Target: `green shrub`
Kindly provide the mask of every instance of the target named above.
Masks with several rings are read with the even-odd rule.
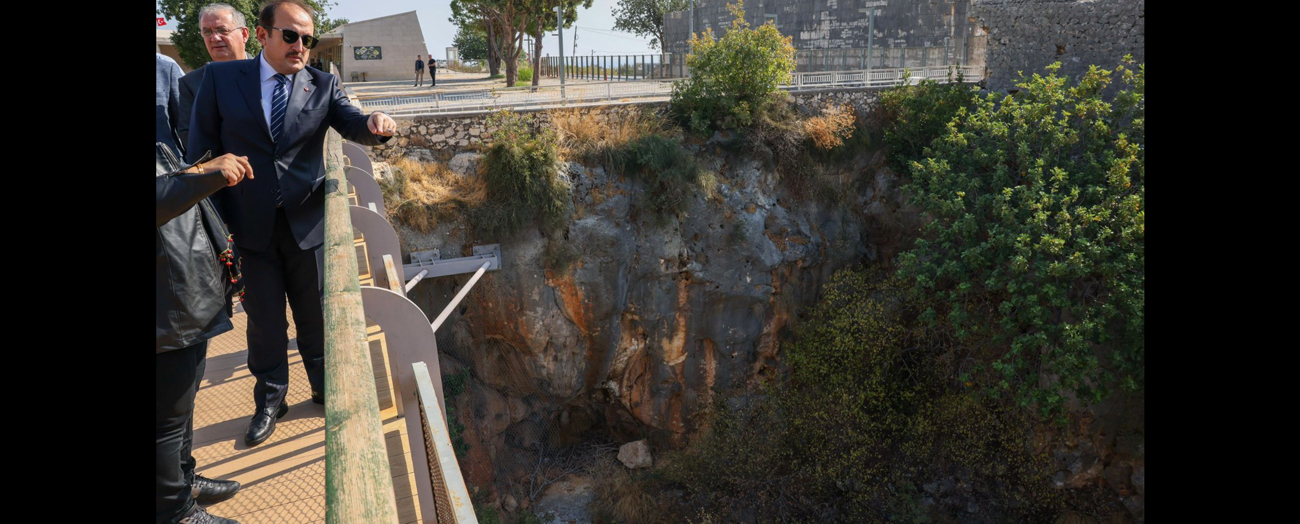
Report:
[[[517,72],[517,80],[521,82],[531,82],[533,75],[533,69],[530,67],[520,67]]]
[[[684,450],[668,455],[664,476],[686,488],[693,501],[720,515],[739,505],[752,507],[760,521],[917,522],[960,517],[970,502],[978,503],[981,517],[993,522],[1045,521],[1062,508],[1062,499],[1050,482],[1050,457],[1035,448],[1026,431],[1029,421],[997,399],[973,396],[951,380],[952,367],[943,357],[944,340],[921,328],[914,320],[915,309],[900,283],[861,271],[842,271],[824,289],[824,296],[797,328],[794,341],[781,347],[791,366],[790,378],[731,402],[715,400],[704,431]],[[951,484],[938,493],[934,487],[945,482]],[[922,504],[923,497],[934,497],[929,506]]]
[[[937,138],[909,163],[912,183],[906,187],[913,201],[932,217],[912,251],[901,255],[901,273],[918,296],[928,297],[923,317],[931,326],[945,328],[983,365],[969,375],[995,395],[1012,394],[1019,404],[1057,413],[1071,393],[1088,402],[1101,400],[1116,381],[1129,391],[1144,388],[1144,66],[1127,61],[1112,72],[1093,67],[1073,86],[1056,73],[1060,64],[1047,67],[1048,75],[1021,79],[1015,96],[975,98],[973,108],[958,107]],[[928,114],[924,104],[940,104],[930,112],[947,112],[946,96],[906,101],[900,106],[916,108],[916,115]],[[908,148],[925,141],[921,131],[909,130]],[[1120,89],[1113,97],[1103,96],[1117,77]],[[916,122],[901,120],[896,129],[905,129]]]
[[[706,134],[715,129],[731,129],[748,127],[753,121],[753,112],[757,104],[789,78],[795,66],[791,38],[783,36],[771,21],[753,30],[744,18],[743,3],[727,5],[734,18],[730,28],[719,40],[715,40],[711,27],[690,39],[691,53],[686,57],[691,77],[674,84],[671,103],[673,110],[684,126],[697,134]]]
[[[712,179],[703,172],[694,156],[676,141],[657,134],[643,135],[629,142],[615,156],[620,169],[643,181],[645,186],[641,194],[642,204],[656,217],[663,219],[684,210],[689,198],[707,190],[706,183]]]
[[[883,129],[885,142],[890,148],[890,159],[898,170],[905,172],[912,161],[923,157],[923,150],[932,140],[941,135],[960,110],[970,111],[976,106],[979,88],[961,83],[962,77],[958,74],[956,83],[941,84],[927,79],[914,86],[905,81],[902,86],[881,92],[874,116]]]
[[[466,391],[469,382],[470,370],[467,366],[462,372],[442,376],[445,403],[444,410],[448,423],[448,433],[455,453],[458,458],[464,459],[470,447],[463,437],[466,427],[460,421],[454,400]]]
[[[505,109],[490,116],[487,123],[493,129],[479,172],[486,183],[487,197],[485,201],[471,210],[471,217],[477,234],[483,239],[495,239],[513,234],[526,226],[536,224],[543,230],[552,230],[562,223],[570,207],[568,189],[557,175],[557,145],[554,133],[548,129],[533,130],[533,117],[521,117]]]

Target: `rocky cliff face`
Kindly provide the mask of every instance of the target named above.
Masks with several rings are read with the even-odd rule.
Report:
[[[790,199],[772,173],[753,161],[724,156],[711,143],[697,147],[700,159],[718,178],[712,192],[698,195],[679,217],[653,217],[636,204],[640,183],[602,168],[566,163],[561,172],[571,188],[573,213],[561,232],[548,237],[534,229],[500,240],[503,268],[484,276],[438,334],[444,372],[472,369],[468,392],[453,401],[471,450],[464,463],[471,484],[483,486],[521,476],[538,454],[595,434],[622,441],[648,437],[661,445],[679,442],[696,428],[695,414],[707,404],[711,390],[740,385],[775,372],[780,356],[778,337],[802,308],[816,301],[818,291],[834,271],[861,261],[886,260],[898,251],[907,231],[916,231],[918,214],[904,205],[897,177],[883,164],[884,154],[867,151],[842,175],[862,178],[844,206]],[[428,236],[397,226],[406,252],[439,248],[445,259],[469,252],[464,224],[444,224]],[[438,313],[468,276],[421,282],[411,296],[431,317]],[[452,169],[475,177],[472,152],[452,160]],[[555,262],[568,248],[577,258],[570,264]]]

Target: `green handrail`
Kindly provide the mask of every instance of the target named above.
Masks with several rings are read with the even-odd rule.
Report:
[[[346,191],[341,136],[331,128],[326,139],[324,291],[323,301],[325,332],[326,520],[328,524],[399,524],[396,501],[378,406],[374,372],[366,338],[366,327],[358,278],[358,268]]]

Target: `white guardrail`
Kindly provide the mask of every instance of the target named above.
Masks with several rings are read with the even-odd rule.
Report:
[[[651,81],[585,82],[563,86],[554,85],[534,87],[453,91],[420,96],[396,96],[357,99],[364,111],[382,110],[392,116],[407,116],[494,109],[504,107],[520,107],[670,96],[673,80],[655,80]],[[847,87],[889,87],[902,84],[905,75],[911,85],[927,79],[942,83],[955,81],[959,70],[965,82],[976,82],[982,79],[982,66],[933,66],[929,67],[793,73],[787,84],[779,87],[791,91]]]

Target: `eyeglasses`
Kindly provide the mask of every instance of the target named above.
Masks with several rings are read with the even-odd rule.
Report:
[[[284,43],[292,44],[298,41],[300,37],[299,33],[293,30],[277,28],[268,26],[261,26],[269,30],[274,29],[279,30],[282,32]],[[310,35],[301,35],[302,42],[305,48],[312,49],[316,46],[320,39]]]
[[[211,38],[215,33],[224,37],[228,35],[232,32],[237,30],[240,28],[221,28],[213,29],[205,28],[201,30],[201,35],[205,38]]]

